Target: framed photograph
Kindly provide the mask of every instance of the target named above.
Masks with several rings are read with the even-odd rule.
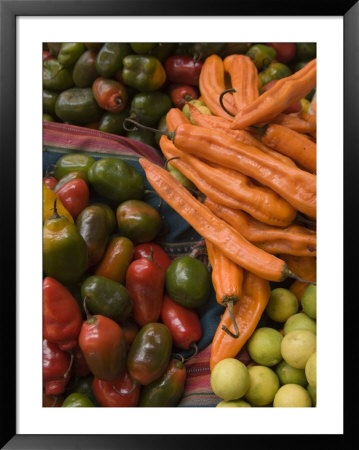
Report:
[[[329,6],[321,2],[302,2],[300,6],[282,2],[254,4],[226,0],[219,5],[188,2],[89,0],[85,2],[0,0],[0,83],[0,161],[3,212],[1,245],[3,260],[1,275],[3,287],[3,320],[1,328],[3,346],[1,446],[5,449],[79,448],[156,449],[209,448],[251,442],[283,441],[301,443],[327,438],[340,444],[353,430],[353,418],[347,416],[344,422],[344,360],[346,356],[346,374],[353,374],[351,350],[344,352],[344,328],[351,342],[355,325],[355,263],[347,264],[344,272],[344,258],[355,257],[357,246],[357,222],[354,191],[359,167],[356,149],[358,140],[359,6],[355,0]],[[82,82],[83,71],[76,86],[91,92],[92,114],[79,118],[77,104],[57,101],[61,91],[74,87],[73,79],[66,85],[66,63],[56,68],[61,43],[80,43],[79,56],[72,47],[63,58],[79,58],[85,51],[97,55],[106,43],[135,43],[124,56],[148,54],[152,50],[135,50],[137,46],[156,46],[163,42],[170,44],[160,67],[172,55],[188,55],[202,67],[207,57],[214,54],[221,61],[231,54],[247,55],[260,74],[259,86],[263,95],[265,86],[304,68],[314,59],[317,65],[315,90],[299,101],[299,111],[287,111],[289,115],[318,106],[315,130],[305,132],[308,144],[318,145],[316,167],[304,168],[315,180],[318,197],[316,221],[318,225],[316,280],[318,287],[318,318],[316,340],[318,385],[315,408],[273,408],[273,398],[268,405],[250,404],[251,409],[213,408],[222,398],[214,393],[193,392],[179,407],[149,408],[49,408],[43,404],[43,206],[43,178],[47,168],[54,167],[59,157],[74,149],[97,162],[107,155],[124,155],[129,165],[142,170],[138,161],[142,156],[160,165],[162,154],[151,130],[150,142],[131,134],[130,123],[121,121],[122,133],[115,131],[103,118],[107,107],[99,107],[101,100],[94,93],[93,83],[99,76],[98,66],[92,80]],[[176,214],[172,219],[174,240],[162,244],[173,258],[191,251],[201,253],[201,233],[192,236]],[[227,89],[215,105],[206,105],[204,92],[193,82],[191,100],[199,99],[209,110],[208,118],[217,107],[230,119],[233,90]],[[142,91],[135,74],[103,70],[100,76],[125,85],[131,99]],[[248,51],[256,44],[271,49],[262,67]],[[214,316],[204,318],[215,329],[224,310],[216,301],[216,293],[212,291]],[[263,69],[276,63],[289,72],[274,78]],[[256,133],[266,133],[268,124],[277,114],[258,125],[258,121],[248,122]],[[169,109],[165,107],[155,120],[148,120],[147,127],[156,128]],[[279,53],[291,49],[312,55],[301,59]],[[207,349],[212,340],[205,334],[198,338],[200,351]],[[57,93],[44,109],[43,89]],[[159,205],[150,180],[145,187],[151,191],[149,204]],[[210,377],[209,354],[203,353],[207,359],[199,368]],[[170,105],[181,109],[183,105],[167,90]],[[44,58],[49,60],[48,85],[44,85]],[[51,87],[60,72],[65,88]],[[347,395],[352,379],[350,375],[345,384]],[[288,47],[275,47],[282,43],[290,43]],[[147,85],[143,91],[157,91]],[[302,211],[302,220],[311,216]],[[348,299],[344,309],[344,289]],[[246,353],[247,362],[254,358]],[[303,170],[302,161],[295,163]],[[176,237],[182,242],[175,247]],[[214,90],[211,80],[207,87]],[[160,210],[165,218],[167,209]],[[178,47],[187,48],[182,54]]]

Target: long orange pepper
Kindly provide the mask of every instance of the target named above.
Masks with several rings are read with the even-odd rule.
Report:
[[[304,135],[281,125],[275,124],[270,124],[262,138],[262,142],[266,145],[283,154],[290,157],[301,166],[311,172],[316,173],[316,144]]]
[[[177,148],[185,152],[191,153],[200,158],[240,172],[256,180],[276,192],[296,209],[312,218],[316,218],[316,176],[298,168],[289,166],[270,156],[255,147],[246,145],[227,135],[221,130],[206,129],[195,125],[183,124],[178,126],[174,133],[168,133]]]
[[[250,133],[244,130],[231,130],[230,127],[231,122],[228,120],[221,117],[211,115],[203,114],[194,106],[192,104],[188,104],[191,118],[196,124],[205,128],[209,128],[220,129],[230,136],[245,144],[253,146],[257,148],[290,166],[296,167],[296,164],[288,157],[268,147]],[[173,115],[178,117],[178,113],[173,113],[171,109],[166,116],[168,117]],[[169,128],[171,132],[175,127],[173,129]]]
[[[293,225],[283,228],[269,226],[254,219],[242,211],[232,209],[215,202],[211,198],[206,198],[204,204],[210,208],[212,212],[231,225],[243,235],[248,240],[269,253],[278,254],[280,253],[298,256],[316,256],[316,232],[301,226]],[[302,276],[302,278],[309,279]]]
[[[316,128],[316,123],[313,121],[308,119],[307,115],[300,114],[299,116],[295,114],[286,114],[282,113],[272,119],[271,123],[275,123],[284,126],[300,133],[309,134],[315,132]]]
[[[269,282],[249,272],[244,271],[243,294],[241,299],[234,307],[234,316],[239,329],[239,337],[235,340],[223,330],[223,327],[232,328],[232,320],[228,310],[226,309],[223,314],[211,344],[210,366],[211,372],[217,363],[226,358],[234,358],[241,350],[253,333],[267,305],[270,294],[270,287]]]
[[[225,256],[233,261],[241,267],[250,271],[265,279],[273,281],[281,281],[289,276],[297,278],[292,272],[288,271],[285,263],[278,258],[258,248],[249,242],[238,232],[225,222],[216,216],[205,206],[200,202],[180,183],[170,174],[164,169],[143,158],[139,158],[139,162],[144,170],[148,181],[161,198],[179,214],[205,239],[207,239],[220,248]]]
[[[243,269],[225,256],[220,249],[209,241],[205,240],[207,250],[208,258],[212,268],[212,272],[211,276],[217,302],[227,308],[231,316],[234,329],[234,334],[226,327],[225,331],[234,338],[238,338],[239,332],[234,315],[233,310],[234,305],[242,298],[243,273]]]
[[[299,100],[309,93],[316,85],[316,58],[305,65],[302,69],[287,77],[278,80],[276,84],[257,98],[252,104],[238,112],[234,118],[231,127],[233,129],[243,129],[249,126],[269,122],[293,103]]]
[[[179,170],[196,185],[199,190],[208,197],[220,203],[234,209],[242,209],[260,221],[270,225],[281,226],[287,226],[293,221],[296,215],[296,210],[286,201],[270,189],[262,186],[257,186],[246,176],[236,171],[217,165],[213,166],[191,155],[178,150],[170,140],[163,135],[160,140],[160,147],[166,158],[171,160],[171,164]],[[177,156],[179,159],[171,159]],[[216,192],[215,196],[212,194]]]
[[[202,97],[206,105],[213,114],[232,120],[232,116],[225,112],[219,101],[219,96],[226,88],[224,74],[224,65],[222,59],[217,55],[214,54],[206,58],[202,67],[199,79],[199,86]],[[231,94],[224,95],[223,102],[225,107],[230,113],[235,114],[236,112],[234,101]]]
[[[251,59],[251,58],[245,55],[234,54],[226,57],[223,62],[224,64],[224,70],[229,73],[232,87],[234,90],[233,97],[236,108],[238,112],[251,104],[259,97],[258,82],[258,72],[257,68]]]

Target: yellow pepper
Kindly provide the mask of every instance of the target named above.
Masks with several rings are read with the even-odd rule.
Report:
[[[46,187],[46,186],[43,182],[43,224],[45,220],[52,216],[54,212],[54,201],[57,197],[57,211],[60,216],[64,216],[72,223],[74,223],[74,219],[65,207],[54,191]]]

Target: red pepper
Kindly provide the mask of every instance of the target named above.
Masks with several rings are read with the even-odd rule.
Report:
[[[104,407],[134,407],[138,405],[141,387],[139,384],[134,387],[133,381],[126,370],[120,377],[113,381],[104,381],[94,377],[93,384],[93,392],[99,404]]]
[[[153,258],[141,258],[131,262],[126,273],[126,287],[130,294],[133,304],[133,311],[132,315],[138,325],[143,326],[149,323],[158,321],[160,315],[162,304],[165,279],[165,271],[155,262]]]
[[[69,350],[75,348],[78,342],[78,338],[83,321],[80,308],[77,302],[68,289],[58,281],[51,277],[45,277],[43,281],[43,337],[50,342],[57,344],[61,350]]]
[[[155,262],[166,271],[172,261],[168,255],[165,251],[161,246],[157,244],[152,242],[140,244],[135,246],[133,259],[135,260],[141,258],[151,258],[151,253]]]
[[[299,100],[288,107],[288,108],[283,112],[287,114],[299,112],[302,110],[302,104],[300,100]],[[263,93],[265,92],[275,85],[279,80],[273,80],[261,87],[261,92]]]
[[[86,360],[88,366],[93,375],[104,381],[114,381],[124,372],[126,365],[126,343],[122,329],[116,322],[111,319],[101,315],[89,316],[82,326],[79,338],[79,344]]]
[[[73,367],[72,372],[74,376],[78,378],[83,377],[90,375],[91,372],[87,364],[86,360],[82,351],[80,347],[78,346],[74,349],[73,354],[74,358],[73,363]]]
[[[194,87],[189,85],[181,85],[175,84],[169,87],[171,99],[175,107],[182,109],[185,104],[190,101],[198,98],[198,93]]]
[[[198,342],[202,335],[202,327],[196,311],[185,307],[173,301],[168,294],[165,294],[163,300],[161,315],[161,320],[167,327],[170,331],[172,336],[174,345],[181,349],[186,350],[194,346],[195,343]]]
[[[62,203],[75,220],[80,213],[80,212],[88,206],[89,200],[89,189],[87,184],[84,180],[79,178],[71,180],[64,184],[61,188],[56,191],[57,196],[61,199]]]
[[[137,334],[139,330],[139,326],[138,325],[134,320],[133,318],[129,317],[127,320],[121,323],[121,327],[123,331],[126,342],[127,349],[129,349]]]
[[[128,97],[127,92],[123,84],[115,80],[99,77],[93,82],[92,89],[94,97],[99,106],[104,109],[111,112],[120,112],[124,110],[126,106],[128,101]]]
[[[48,341],[49,340],[43,339],[43,378],[44,390],[46,395],[57,395],[63,393],[70,379],[71,363],[71,357],[70,353],[62,350],[55,344]]]
[[[290,61],[294,58],[296,51],[296,44],[294,43],[267,43],[266,45],[273,48],[276,52],[276,59],[277,61],[282,63],[286,63]]]
[[[42,406],[45,407],[61,407],[63,402],[64,402],[64,395],[47,395],[44,391],[43,393],[43,401]]]
[[[204,62],[194,60],[191,56],[183,55],[172,55],[166,60],[164,65],[167,77],[170,82],[182,84],[187,84],[193,86],[198,86],[200,73]]]
[[[58,182],[58,181],[55,177],[51,176],[46,176],[44,177],[43,178],[43,182],[46,186],[47,188],[52,189],[55,187]]]
[[[43,62],[48,60],[55,59],[55,57],[51,55],[50,51],[44,50],[43,53]]]

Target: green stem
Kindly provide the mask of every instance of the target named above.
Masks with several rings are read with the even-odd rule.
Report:
[[[238,325],[237,325],[233,309],[234,303],[239,300],[237,299],[236,301],[232,299],[228,299],[223,302],[226,306],[229,312],[234,327],[235,333],[233,333],[224,325],[222,325],[222,330],[224,331],[232,337],[236,339],[238,338],[240,334],[239,332]]]
[[[146,126],[134,120],[130,117],[127,117],[123,122],[123,128],[127,131],[132,131],[136,128],[133,128],[135,127],[129,128],[127,124],[129,123],[137,127],[163,135],[164,135],[171,140],[174,141],[175,136],[175,132],[163,131],[156,129],[152,127]]]

